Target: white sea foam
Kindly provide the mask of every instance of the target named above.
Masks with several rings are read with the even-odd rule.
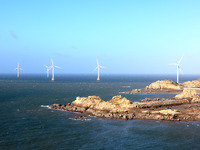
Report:
[[[42,105],[40,106],[46,108],[50,109],[49,105]]]
[[[85,118],[81,118],[83,119],[79,118],[77,119],[75,118],[69,118],[70,120],[81,121],[90,121],[92,119]]]
[[[132,86],[121,86],[124,88],[130,88]]]

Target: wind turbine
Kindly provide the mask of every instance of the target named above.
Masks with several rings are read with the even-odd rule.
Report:
[[[98,74],[97,81],[101,80],[100,79],[100,68],[106,68],[104,67],[99,65],[99,63],[96,57],[97,65],[97,66],[94,70],[94,72],[97,68],[98,70]]]
[[[23,69],[19,67],[19,62],[18,65],[16,69],[14,70],[17,70],[17,78],[19,78],[19,74],[20,70],[24,70]]]
[[[51,68],[51,66],[49,67],[45,65],[44,65],[47,69],[47,78],[49,78],[49,72]]]
[[[54,65],[54,63],[52,57],[51,58],[52,66],[49,67],[52,68],[52,81],[54,81],[54,69],[56,68],[63,69],[61,67]]]
[[[183,55],[180,60],[176,63],[171,63],[168,65],[176,65],[177,67],[177,83],[179,83],[179,71],[181,71],[180,66],[180,62],[181,62],[184,55]]]

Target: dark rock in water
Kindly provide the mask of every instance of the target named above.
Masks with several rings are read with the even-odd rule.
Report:
[[[74,120],[88,120],[88,118],[81,115],[79,116],[75,116]]]

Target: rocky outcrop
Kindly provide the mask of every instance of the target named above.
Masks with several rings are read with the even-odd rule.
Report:
[[[156,101],[144,102],[138,103],[136,104],[136,108],[148,108],[157,107],[172,106],[186,104],[190,103],[189,102],[187,99],[177,100],[172,100],[166,99],[164,100]]]
[[[178,95],[175,96],[176,99],[194,99],[192,98],[199,99],[200,98],[196,91],[197,90],[189,89],[184,89],[183,92]]]
[[[182,85],[175,82],[176,81],[168,80],[159,80],[155,82],[154,82],[142,89],[134,89],[131,91],[127,92],[123,92],[123,93],[130,94],[145,94],[160,93],[178,93],[182,91],[183,90],[183,86]]]
[[[200,85],[200,79],[197,80],[184,82],[182,85],[185,87],[198,87],[199,89]]]
[[[150,84],[150,85],[145,87],[145,89],[168,89],[181,90],[182,89],[182,85],[175,82],[176,81],[168,80],[160,80],[162,81],[159,80],[155,82]]]
[[[144,88],[140,89],[133,89],[132,91],[122,92],[120,93],[125,94],[151,94],[168,93],[175,93],[177,94],[182,92],[183,90],[183,89],[187,88],[196,90],[199,94],[200,92],[200,79],[197,80],[184,82],[183,84],[177,83],[175,81],[169,80],[159,80],[155,82],[152,83]]]
[[[58,109],[67,111],[80,112],[87,115],[91,115],[104,118],[119,119],[123,119],[127,120],[134,119],[152,119],[159,120],[186,121],[200,120],[200,105],[199,101],[195,101],[194,103],[191,103],[191,101],[187,99],[181,99],[181,100],[173,98],[169,99],[152,99],[147,102],[141,102],[135,103],[135,104],[120,95],[116,95],[118,96],[114,96],[111,100],[107,101],[102,100],[99,96],[77,97],[75,101],[74,101],[70,104],[66,104],[62,105],[60,104],[56,104],[50,105],[50,108],[54,109]],[[195,98],[198,99],[198,97]]]
[[[120,95],[116,95],[118,96],[114,96],[111,100],[107,101],[102,100],[99,96],[95,96],[81,97],[77,97],[75,101],[72,102],[72,104],[86,109],[91,108],[89,109],[104,110],[108,110],[117,108],[120,109],[124,109],[122,108],[126,109],[129,108],[133,106],[133,104],[130,104],[130,101]]]

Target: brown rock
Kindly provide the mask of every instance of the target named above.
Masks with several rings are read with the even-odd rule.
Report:
[[[187,100],[173,100],[165,99],[167,100],[159,101],[155,101],[145,102],[137,103],[136,106],[138,108],[144,108],[157,107],[170,106],[177,105],[186,104],[190,102]]]
[[[182,85],[185,87],[200,87],[200,79],[197,80],[184,82]]]
[[[149,86],[146,86],[146,89],[177,89],[175,90],[180,89],[181,89],[182,86],[174,81],[170,80],[160,80],[162,81],[159,80],[155,82],[150,84]]]
[[[199,96],[195,90],[191,89],[184,89],[183,92],[178,95],[175,96],[176,99],[183,99],[194,98],[198,98],[199,100]]]
[[[121,107],[127,107],[130,103],[130,101],[126,99],[127,98],[120,96],[122,95],[116,95],[118,96],[114,96],[110,101],[107,101],[113,105],[115,105]]]
[[[133,89],[132,91],[124,92],[122,93],[133,94],[144,94],[159,93],[178,93],[182,91],[183,90],[183,86],[182,85],[175,82],[171,80],[159,80],[157,81],[152,83],[148,86],[144,87],[146,88],[138,89]]]
[[[200,104],[198,103],[192,103],[194,102],[198,102],[198,97],[187,99],[177,99],[173,100],[167,99],[160,98],[162,99],[155,99],[154,101],[135,103],[137,104],[131,104],[130,101],[120,95],[118,95],[113,97],[110,101],[105,101],[100,98],[101,97],[95,96],[81,97],[77,97],[75,101],[74,101],[70,104],[63,104],[65,105],[58,104],[54,104],[49,106],[50,108],[55,109],[59,109],[69,111],[80,112],[87,115],[91,115],[99,117],[114,119],[122,119],[126,120],[135,119],[151,119],[160,120],[189,121],[200,120]],[[78,116],[74,118],[76,119],[80,119],[85,117]]]
[[[198,98],[193,98],[191,101],[191,103],[199,103],[200,101],[200,99]]]

